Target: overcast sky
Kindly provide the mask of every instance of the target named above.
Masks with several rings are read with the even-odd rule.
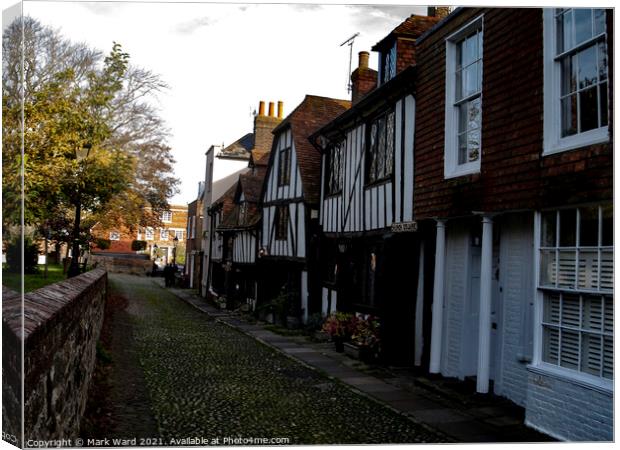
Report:
[[[252,110],[257,109],[259,100],[276,102],[282,99],[286,116],[308,94],[348,99],[349,47],[339,45],[356,32],[360,33],[353,46],[353,70],[357,65],[357,52],[369,49],[412,13],[425,14],[426,6],[319,5],[315,4],[257,4],[85,2],[24,1],[24,13],[58,29],[71,40],[84,42],[107,53],[115,40],[130,54],[132,63],[157,72],[171,88],[159,98],[159,108],[171,131],[170,143],[176,160],[176,175],[181,179],[180,192],[171,203],[184,204],[192,201],[197,196],[197,184],[204,178],[205,152],[211,144],[229,144],[253,128]],[[371,67],[376,68],[377,60],[374,51],[371,55]]]

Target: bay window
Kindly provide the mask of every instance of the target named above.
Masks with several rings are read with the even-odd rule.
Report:
[[[445,125],[445,164],[444,173],[446,178],[459,176],[480,171],[481,147],[482,93],[483,41],[482,17],[479,17],[449,37],[446,41],[446,102]]]
[[[538,292],[542,303],[541,324],[542,329],[540,358],[542,362],[603,379],[613,379],[613,209],[612,205],[598,205],[540,213],[540,220]]]
[[[604,9],[572,8],[544,9],[544,82],[545,86],[544,111],[545,128],[544,152],[548,154],[608,140],[608,67],[606,37],[606,13]]]

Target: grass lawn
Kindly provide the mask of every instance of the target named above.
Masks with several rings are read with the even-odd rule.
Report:
[[[63,273],[62,265],[50,264],[48,267],[48,274],[47,278],[44,278],[44,265],[38,265],[39,272],[35,274],[25,274],[25,278],[24,282],[25,292],[33,291],[47,285],[55,283],[66,279],[66,277]],[[10,273],[3,268],[2,275],[2,284],[7,287],[16,291],[19,292],[21,280],[20,279],[20,274]]]

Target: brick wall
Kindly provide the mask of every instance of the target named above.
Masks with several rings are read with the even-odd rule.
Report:
[[[528,389],[525,424],[562,440],[573,441],[613,441],[613,393],[578,385],[574,382],[569,382],[559,378],[536,372],[529,372]]]
[[[88,390],[96,359],[96,347],[102,324],[105,300],[107,293],[107,273],[100,268],[71,279],[60,282],[26,294],[24,298],[24,326],[22,334],[21,300],[18,295],[3,297],[3,334],[15,344],[23,335],[25,351],[24,355],[25,381],[24,385],[25,439],[40,439],[45,440],[75,438],[78,434],[80,420],[85,408]],[[14,357],[3,355],[3,372],[18,373],[21,367],[15,367],[18,361],[14,354],[14,349],[21,350],[19,344],[9,352]],[[6,398],[2,410],[12,411],[19,409],[19,405],[10,405]],[[3,389],[15,390],[14,377],[10,377],[10,386],[3,385]],[[18,398],[19,394],[13,394],[10,399]]]
[[[371,91],[377,87],[377,71],[369,68],[358,67],[351,75],[352,91],[352,103],[355,104],[362,98]]]
[[[543,134],[543,26],[541,9],[467,9],[457,15],[439,30],[420,42],[417,49],[418,74],[416,124],[416,171],[414,208],[416,216],[420,219],[436,216],[459,216],[476,211],[502,211],[548,207],[612,198],[612,145],[607,144],[591,146],[542,158]],[[482,156],[480,173],[444,180],[445,68],[445,37],[484,12],[484,31],[482,103]],[[612,60],[613,50],[610,45],[609,79],[613,79]],[[608,14],[609,44],[613,38],[611,18]]]
[[[96,264],[98,268],[102,268],[109,272],[116,273],[122,273],[138,275],[145,275],[152,270],[153,261],[147,258],[128,258],[102,254],[91,254],[89,258],[89,264]]]

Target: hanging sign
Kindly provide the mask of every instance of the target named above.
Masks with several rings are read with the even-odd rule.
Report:
[[[418,228],[417,221],[410,221],[412,222],[407,222],[393,223],[391,226],[391,231],[396,233],[405,232],[413,232],[417,231]]]

